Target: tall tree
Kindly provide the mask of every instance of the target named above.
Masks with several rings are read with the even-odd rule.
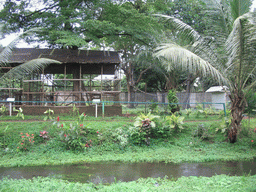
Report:
[[[185,48],[174,44],[170,44],[159,47],[158,50],[157,55],[169,60],[169,65],[176,63],[173,61],[179,61],[179,65],[186,68],[186,70],[190,70],[204,74],[208,73],[216,76],[225,81],[229,87],[230,91],[232,121],[229,130],[228,137],[230,142],[233,143],[237,141],[237,135],[241,130],[241,123],[246,102],[245,97],[249,90],[256,85],[256,67],[255,63],[256,51],[256,43],[255,39],[256,35],[256,14],[248,12],[251,4],[251,0],[205,0],[205,1],[209,7],[208,12],[211,17],[207,17],[217,21],[216,18],[220,18],[220,22],[217,22],[208,29],[214,31],[216,35],[211,44],[220,45],[220,49],[217,45],[214,50],[207,49],[207,52],[209,52],[213,55],[217,53],[221,58],[214,60],[207,55],[204,54],[207,47],[204,43],[205,39],[194,30],[185,24],[178,21],[171,20],[178,25],[177,31],[185,36],[197,36],[197,39],[193,41],[194,45],[196,42],[198,48],[192,52]],[[216,67],[221,70],[217,72]],[[219,65],[215,65],[218,61]],[[183,31],[186,29],[187,33]]]

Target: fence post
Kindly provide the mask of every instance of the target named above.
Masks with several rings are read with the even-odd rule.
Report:
[[[102,116],[104,119],[104,101],[102,101]]]
[[[226,110],[225,103],[223,103],[224,114],[226,118],[227,113],[226,115]]]

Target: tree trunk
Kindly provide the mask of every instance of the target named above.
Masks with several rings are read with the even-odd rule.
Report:
[[[190,103],[189,105],[190,101],[191,86],[191,85],[195,79],[195,77],[194,77],[190,74],[189,74],[186,81],[187,84],[186,89],[186,97],[184,101],[185,104],[186,102],[185,107],[186,109],[190,108]]]
[[[128,106],[128,108],[135,108],[134,101],[135,103],[135,94],[134,87],[132,86],[127,85],[128,91],[128,102],[130,102]]]
[[[231,113],[232,117],[231,121],[231,125],[228,131],[228,138],[230,142],[230,143],[234,143],[237,141],[237,137],[239,133],[241,130],[241,122],[243,118],[242,114],[243,114],[245,107],[245,103],[244,94],[236,89],[233,90],[235,91],[232,91],[231,95],[229,95],[231,102]]]

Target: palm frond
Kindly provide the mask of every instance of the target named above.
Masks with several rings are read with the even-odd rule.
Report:
[[[231,15],[233,19],[234,20],[243,15],[249,12],[250,10],[250,6],[252,5],[252,1],[250,0],[230,0],[231,14]]]
[[[156,49],[155,56],[167,60],[166,64],[166,69],[170,71],[174,68],[177,68],[183,71],[185,71],[194,74],[199,74],[203,76],[212,75],[217,81],[222,82],[226,82],[226,80],[223,75],[206,60],[205,60],[194,53],[185,48],[180,46],[173,43],[174,44],[162,44]]]
[[[237,78],[237,83],[242,86],[241,88],[245,86],[249,76],[252,76],[255,71],[256,57],[256,52],[255,48],[256,44],[256,17],[255,13],[246,13],[235,20],[232,31],[229,36],[226,42],[226,47],[229,58],[227,64],[227,68],[225,72],[226,73],[231,76],[230,78],[231,80],[233,76]]]
[[[41,30],[41,28],[34,28],[32,29],[31,29],[23,33],[14,39],[11,43],[6,46],[0,54],[0,67],[3,66],[8,66],[8,61],[11,55],[13,49],[18,42],[25,37],[29,35],[31,35]]]
[[[172,26],[173,30],[177,32],[177,34],[178,34],[182,36],[187,38],[188,39],[193,39],[193,41],[197,41],[200,37],[201,38],[200,34],[189,25],[174,17],[166,15],[158,14],[154,14],[154,16],[160,17],[166,19],[166,21],[169,21]]]
[[[54,64],[53,63],[57,64],[61,64],[61,62],[55,60],[44,58],[38,58],[40,59],[35,59],[27,62],[16,67],[12,69],[8,72],[3,75],[0,79],[0,81],[6,79],[21,79],[25,75],[38,72],[38,73],[44,69],[44,68],[50,64]]]
[[[206,24],[207,22],[207,31],[208,35],[212,36],[216,37],[214,38],[218,41],[217,43],[221,45],[221,42],[225,42],[225,40],[230,32],[232,27],[233,20],[230,14],[230,10],[229,1],[227,0],[203,0],[206,6],[204,10],[203,11],[205,14],[207,19]]]

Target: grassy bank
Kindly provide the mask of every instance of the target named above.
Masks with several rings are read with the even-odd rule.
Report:
[[[109,191],[113,192],[118,191],[160,191],[183,191],[201,191],[205,192],[210,191],[222,191],[229,192],[241,191],[248,192],[256,190],[255,182],[256,180],[256,176],[246,176],[234,177],[223,175],[218,175],[211,177],[182,177],[176,180],[160,179],[146,178],[148,179],[140,179],[136,181],[130,182],[120,182],[114,183],[110,185],[95,185],[91,183],[89,184],[74,183],[54,178],[35,178],[32,180],[16,180],[4,178],[4,179],[0,181],[0,191],[18,191],[23,192],[38,191],[59,191],[60,189],[63,191],[97,191],[101,192],[105,191]]]
[[[160,162],[160,161],[177,163],[184,162],[226,161],[250,160],[256,157],[256,148],[254,142],[255,134],[252,127],[249,126],[248,120],[244,120],[247,127],[240,135],[238,142],[231,144],[226,141],[226,132],[222,133],[223,125],[222,120],[217,118],[210,118],[203,121],[191,118],[181,126],[184,128],[177,131],[169,127],[164,128],[155,120],[157,125],[151,132],[155,134],[155,137],[150,138],[150,143],[144,142],[145,135],[141,135],[140,129],[136,130],[140,133],[134,133],[134,127],[135,117],[125,118],[127,117],[108,118],[102,119],[90,117],[86,117],[79,121],[78,117],[73,117],[73,121],[70,121],[71,117],[60,117],[59,121],[54,120],[52,121],[18,121],[7,119],[1,122],[0,129],[1,143],[2,145],[0,161],[0,167],[24,166],[70,164],[88,162],[111,161],[134,162]],[[30,135],[29,139],[33,134],[33,145],[27,142],[27,149],[22,148],[21,142],[22,142],[21,133]],[[67,140],[68,134],[74,134],[71,129],[79,130],[77,129],[83,126],[81,133],[84,132],[85,136],[81,138],[76,135]],[[47,132],[46,138],[39,137],[42,130]],[[249,125],[254,125],[256,120],[252,119]],[[77,140],[78,143],[69,143]],[[80,148],[69,148],[73,146]],[[132,135],[129,131],[133,130]]]

